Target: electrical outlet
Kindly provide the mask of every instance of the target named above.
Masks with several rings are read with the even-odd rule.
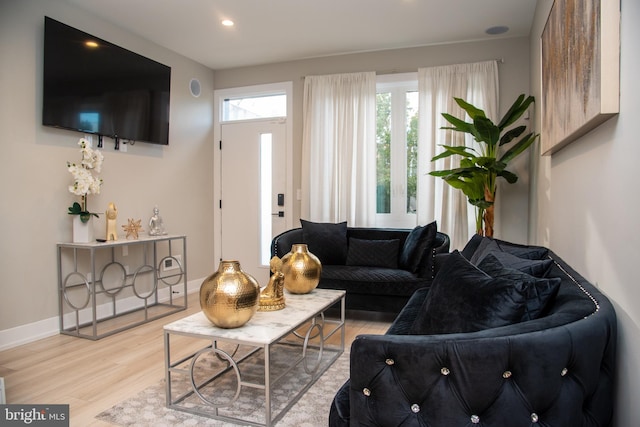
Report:
[[[178,269],[180,268],[179,263],[181,264],[182,263],[182,259],[181,255],[177,254],[179,255],[173,255],[172,257],[168,257],[163,260],[163,264],[162,265],[163,271],[167,271],[171,270]],[[177,260],[178,262],[175,261]]]
[[[127,245],[123,245],[122,248],[122,255],[123,257],[128,256],[128,247]]]

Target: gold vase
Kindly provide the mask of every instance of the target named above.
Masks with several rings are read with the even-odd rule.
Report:
[[[260,289],[258,282],[250,275],[242,271],[239,261],[221,261],[217,271],[204,280],[200,288],[200,306],[206,317],[216,326],[223,328],[237,328],[248,322],[258,309]]]
[[[284,276],[284,285],[285,289],[294,294],[305,294],[310,292],[316,288],[319,282],[322,269],[321,261],[313,254],[309,252],[306,244],[293,244],[291,251],[282,258],[282,272]]]

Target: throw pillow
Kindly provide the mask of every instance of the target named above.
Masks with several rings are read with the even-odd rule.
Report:
[[[397,269],[398,265],[399,239],[385,240],[369,240],[353,238],[349,238],[348,252],[347,256],[346,265],[355,266],[364,266],[388,268],[393,269]]]
[[[318,257],[322,264],[329,265],[344,265],[346,260],[348,247],[347,234],[347,222],[335,223],[319,223],[307,221],[301,219],[304,243],[306,243],[310,252]]]
[[[521,321],[533,320],[541,316],[556,296],[561,282],[561,278],[538,278],[526,273],[519,269],[504,267],[500,260],[493,254],[489,254],[479,263],[478,268],[494,278],[502,278],[515,281],[520,281],[524,284],[526,291],[526,299],[525,312]],[[544,260],[550,262],[552,260]]]
[[[472,332],[517,323],[524,317],[527,291],[522,281],[515,281],[502,278],[493,278],[477,268],[455,250],[447,259],[435,277],[421,310],[409,332],[413,334],[439,334]]]
[[[512,254],[520,258],[533,259],[538,260],[542,259],[547,258],[549,250],[547,248],[536,246],[529,246],[519,245],[505,241],[495,240],[501,250],[508,253]]]
[[[469,260],[473,255],[477,249],[479,245],[484,239],[484,237],[478,234],[474,234],[464,247],[460,252],[465,258]]]
[[[425,271],[431,258],[430,248],[433,246],[437,230],[436,221],[424,226],[417,226],[409,233],[401,251],[398,264],[400,268],[409,271],[414,274],[418,274]]]
[[[503,241],[496,240],[488,237],[482,237],[482,239],[469,259],[475,266],[488,252],[505,252],[520,258],[534,260],[541,260],[546,258],[548,254],[548,249],[543,247],[519,245]]]
[[[483,256],[476,264],[479,268],[491,276],[493,274],[483,267],[483,264],[491,266],[496,265],[500,268],[511,268],[536,277],[545,277],[551,267],[553,261],[550,259],[542,259],[540,260],[521,258],[506,252],[496,251],[491,251]]]
[[[491,252],[500,252],[501,250],[497,243],[491,238],[484,237],[473,254],[469,260],[472,264],[477,265],[480,260],[487,254]]]

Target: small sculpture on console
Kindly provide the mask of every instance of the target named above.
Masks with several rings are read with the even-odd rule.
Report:
[[[275,255],[270,262],[270,268],[273,273],[266,287],[261,292],[259,298],[259,306],[258,311],[275,311],[285,309],[284,286],[284,275],[281,271],[282,265],[282,260]]]
[[[156,205],[153,210],[153,215],[149,221],[149,230],[148,234],[151,236],[155,236],[166,235],[167,233],[164,226],[162,218],[159,214],[159,210]]]
[[[110,201],[107,211],[105,212],[106,216],[106,235],[105,239],[108,241],[113,239],[114,241],[118,240],[117,229],[116,231],[117,225],[117,209],[114,203]]]
[[[130,218],[127,225],[123,225],[122,227],[126,233],[126,239],[128,240],[130,236],[135,239],[139,239],[139,233],[143,231],[141,224],[141,219],[135,220]]]

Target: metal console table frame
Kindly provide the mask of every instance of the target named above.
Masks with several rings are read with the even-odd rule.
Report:
[[[162,236],[142,236],[135,240],[122,240],[103,242],[79,243],[57,243],[59,313],[60,333],[95,340],[108,336],[186,309],[187,299],[186,235],[164,235]],[[127,272],[123,263],[116,260],[115,248],[143,245],[143,263],[131,273]],[[134,297],[142,301],[142,306],[122,311],[117,308],[118,296],[127,288],[131,288]],[[142,320],[131,320],[102,333],[97,328],[104,322],[137,312],[142,312]],[[102,280],[105,272],[110,266],[120,273],[120,283],[108,288]],[[136,279],[143,274],[153,274],[151,291],[141,292],[136,288]],[[90,273],[84,273],[79,270],[79,255],[80,251],[88,251]],[[99,271],[96,267],[96,254],[100,251],[110,251],[109,260]],[[74,302],[67,293],[83,288],[86,294],[84,301]],[[98,296],[103,298],[110,311],[110,315],[98,316]],[[167,286],[169,290],[168,301],[160,303],[158,289],[160,284]],[[161,267],[168,258],[178,266],[175,272],[163,272]],[[65,253],[71,256],[71,271],[65,271],[63,260]],[[159,259],[158,245],[167,243],[166,255]],[[174,296],[173,287],[182,286],[180,300]],[[172,248],[175,242],[181,246],[182,263],[177,257],[177,248]],[[91,321],[82,321],[80,317],[86,317],[86,310],[90,311]],[[71,316],[74,320],[65,322],[65,318]],[[148,261],[150,247],[152,260]],[[73,324],[69,326],[64,323]]]
[[[246,325],[233,329],[222,329],[211,324],[201,311],[192,315],[164,326],[165,369],[166,381],[166,406],[172,409],[244,425],[271,426],[282,418],[286,413],[344,351],[345,331],[345,290],[316,289],[309,294],[301,295],[286,294],[286,308],[279,311],[257,312]],[[235,404],[244,387],[257,391],[246,391],[259,400],[262,391],[264,402],[264,422],[259,421],[261,408],[257,406],[254,414],[242,418],[242,413],[228,412],[228,408]],[[275,387],[287,374],[291,375],[292,369],[307,379],[301,381],[300,390],[291,392],[288,401],[275,403],[272,395]],[[236,389],[233,397],[224,403],[215,402],[204,395],[205,388],[220,390],[216,383],[226,372],[235,378]],[[195,342],[186,355],[172,355],[171,340],[175,336],[189,337],[208,341],[208,345],[194,352]],[[194,379],[194,367],[199,358],[208,353],[209,357],[216,358],[222,362],[223,367],[216,368],[204,361],[205,379]],[[272,370],[273,349],[277,346],[283,352],[287,367]],[[340,319],[325,318],[324,311],[336,304],[340,305]],[[340,332],[340,344],[327,344],[327,340]],[[260,372],[247,380],[242,374],[255,369]],[[185,346],[182,340],[176,348],[184,352]],[[222,349],[223,345],[235,347],[233,351]],[[301,332],[300,328],[309,325],[306,331]],[[239,348],[250,348],[246,351],[238,352]],[[311,340],[318,340],[317,344],[311,344]],[[316,352],[316,358],[310,356],[312,352]],[[177,382],[182,385],[174,390]]]

